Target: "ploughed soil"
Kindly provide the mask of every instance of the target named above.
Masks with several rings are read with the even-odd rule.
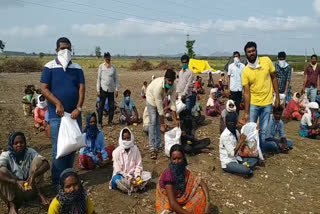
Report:
[[[196,133],[198,138],[211,137],[211,153],[188,157],[189,168],[206,182],[209,188],[212,204],[212,213],[320,213],[320,141],[302,138],[298,136],[299,122],[291,121],[285,123],[286,136],[294,141],[294,149],[287,154],[270,155],[266,156],[266,166],[256,170],[253,177],[249,179],[226,173],[221,169],[218,146],[219,142],[219,118],[206,118],[205,125],[199,128]],[[160,154],[157,161],[149,159],[148,140],[143,131],[142,124],[139,125],[130,127],[135,136],[136,142],[142,154],[144,169],[152,172],[153,178],[146,191],[129,196],[118,191],[109,190],[108,186],[112,173],[112,164],[90,171],[79,171],[76,160],[74,166],[79,172],[90,197],[93,198],[96,213],[155,213],[155,189],[160,174],[168,165],[168,159],[164,154]],[[24,74],[20,73],[11,74],[1,73],[0,78],[0,150],[7,150],[8,133],[20,130],[26,134],[28,145],[34,148],[51,162],[51,143],[44,132],[39,133],[33,126],[33,119],[29,117],[24,117],[21,100],[24,95],[24,85],[33,84],[38,88],[41,73]],[[116,101],[120,103],[124,89],[130,89],[140,115],[142,116],[145,101],[139,96],[143,81],[151,82],[151,75],[164,76],[164,71],[136,72],[119,70],[120,92]],[[86,96],[83,108],[83,116],[95,110],[96,98],[96,69],[86,69],[85,73],[86,83]],[[115,125],[111,127],[103,127],[106,145],[118,144],[119,131],[125,126],[118,123],[119,111],[114,116]],[[46,213],[47,209],[40,206],[37,199],[29,202],[18,211],[22,213]],[[293,91],[300,91],[303,79],[302,75],[294,74],[293,79]],[[50,198],[54,197],[50,185],[50,172],[45,173],[45,192]],[[201,103],[204,110],[210,89],[205,86],[206,94],[201,96]],[[0,213],[5,213],[7,209],[5,204],[0,202]],[[202,74],[205,84],[207,84],[208,74]],[[214,75],[215,80],[221,76]],[[103,122],[107,124],[107,118]]]

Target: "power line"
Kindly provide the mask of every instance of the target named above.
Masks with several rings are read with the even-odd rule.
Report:
[[[39,6],[48,8],[53,9],[62,10],[75,13],[79,13],[83,14],[92,15],[92,14],[85,12],[72,9],[68,9],[54,6],[50,5],[46,5],[44,4],[27,1],[21,0],[16,0],[16,1]],[[113,17],[99,14],[95,14],[93,15],[99,17],[108,18],[114,20],[123,21],[132,22],[136,23],[150,26],[151,24],[144,22],[143,22],[136,20],[130,20],[118,18]],[[164,26],[167,28],[178,31],[182,31],[185,32],[186,30],[187,29],[182,29],[169,26]],[[155,27],[163,29],[165,27],[163,26],[153,26]],[[192,30],[188,30],[187,31],[194,32],[198,32],[200,31]],[[188,27],[192,28],[191,26],[186,26],[184,27]]]

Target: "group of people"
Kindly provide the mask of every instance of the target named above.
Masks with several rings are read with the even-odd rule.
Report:
[[[317,121],[319,117],[315,93],[320,68],[316,62],[317,57],[313,55],[311,63],[305,70],[304,82],[305,96],[296,92],[289,101],[280,102],[280,93],[288,98],[290,92],[291,67],[285,60],[286,56],[284,52],[280,52],[275,66],[268,57],[258,57],[256,43],[248,42],[244,48],[247,59],[247,66],[240,58],[240,52],[234,52],[233,59],[228,66],[227,85],[222,78],[215,86],[210,72],[208,85],[211,89],[205,112],[207,116],[220,117],[220,134],[219,147],[221,166],[225,172],[252,177],[255,167],[264,165],[263,154],[267,152],[286,153],[293,147],[292,140],[287,139],[284,130],[284,124],[281,119],[283,112],[286,119],[301,119],[299,132],[300,136],[316,138],[319,134]],[[50,205],[48,213],[53,214],[66,213],[91,214],[95,213],[93,202],[87,194],[76,171],[72,169],[75,157],[75,152],[60,158],[56,158],[58,137],[61,120],[65,112],[70,113],[72,119],[76,120],[82,131],[82,107],[85,96],[85,80],[83,71],[79,65],[71,61],[71,41],[64,37],[57,39],[56,47],[57,58],[47,63],[44,67],[40,81],[41,93],[38,97],[37,107],[45,107],[48,115],[46,120],[50,127],[50,137],[52,145],[52,160],[51,173],[52,185],[58,195],[50,202],[42,192],[43,174],[50,169],[49,162],[33,149],[27,146],[26,137],[22,132],[15,132],[9,136],[8,151],[0,154],[0,195],[6,203],[10,214],[16,213],[22,202],[36,192],[44,205]],[[181,57],[182,68],[178,75],[169,68],[162,77],[154,77],[149,85],[145,81],[140,95],[146,103],[143,115],[143,127],[149,138],[150,159],[157,159],[158,153],[162,151],[161,135],[170,128],[166,124],[166,113],[169,109],[174,126],[181,128],[181,144],[175,144],[170,148],[168,168],[163,171],[157,183],[155,205],[157,213],[210,213],[210,197],[207,184],[187,168],[188,163],[186,154],[196,154],[208,151],[210,139],[196,139],[195,131],[201,124],[201,119],[192,113],[201,94],[205,94],[201,77],[194,77],[192,70],[188,68],[189,58],[186,54]],[[79,150],[78,165],[80,169],[91,170],[113,162],[113,173],[109,185],[109,189],[117,189],[128,194],[145,189],[152,177],[151,173],[143,169],[141,153],[135,142],[134,134],[127,126],[120,131],[117,148],[105,145],[103,130],[103,116],[106,100],[108,100],[108,126],[113,126],[115,99],[119,92],[119,83],[115,66],[111,64],[111,53],[104,53],[105,62],[99,66],[96,91],[100,100],[97,113],[93,112],[87,116],[83,136],[86,146]],[[142,122],[128,88],[123,93],[123,99],[120,105],[119,123],[129,125]],[[177,113],[176,101],[182,102],[186,107]],[[26,91],[26,98],[30,103],[29,91]],[[244,110],[243,117],[240,117],[240,108]],[[164,105],[165,98],[169,101]]]

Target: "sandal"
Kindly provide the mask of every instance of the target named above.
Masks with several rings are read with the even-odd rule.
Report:
[[[152,151],[150,155],[150,158],[154,160],[158,159],[157,158],[157,152],[156,151]]]

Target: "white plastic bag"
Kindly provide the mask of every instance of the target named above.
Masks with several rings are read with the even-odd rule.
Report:
[[[281,94],[280,92],[279,97],[280,105],[284,105],[285,103],[286,95],[285,94]],[[274,105],[276,97],[274,93],[273,100],[273,105]]]
[[[58,135],[57,146],[57,153],[56,157],[57,159],[61,157],[65,156],[71,153],[80,149],[81,148],[86,146],[81,131],[77,122],[77,121],[71,118],[71,114],[69,113],[64,112],[64,116],[61,118],[61,122]]]
[[[260,147],[259,136],[259,132],[257,129],[257,124],[253,122],[250,122],[248,123],[242,127],[241,132],[241,134],[243,134],[247,136],[246,140],[246,144],[249,148],[251,150],[255,150],[259,153],[258,154],[259,159],[264,160]]]
[[[181,129],[177,127],[169,131],[165,132],[164,136],[165,146],[165,153],[169,158],[170,154],[170,150],[172,146],[176,144],[180,144],[181,133]]]
[[[186,105],[184,104],[180,98],[179,97],[177,101],[176,99],[176,113],[178,114],[184,110],[186,109]]]

